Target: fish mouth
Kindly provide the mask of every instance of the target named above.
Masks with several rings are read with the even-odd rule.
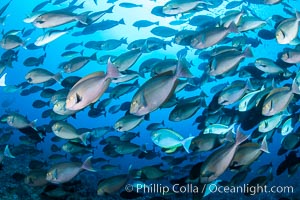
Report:
[[[38,24],[42,24],[46,22],[42,20],[38,20],[33,23]]]
[[[32,78],[28,77],[30,78],[25,79],[27,80],[27,82],[31,83],[33,81]]]

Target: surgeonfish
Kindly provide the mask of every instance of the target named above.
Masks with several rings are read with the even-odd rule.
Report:
[[[78,21],[83,24],[87,24],[87,18],[88,20],[86,13],[79,15],[67,11],[61,10],[54,10],[52,11],[44,12],[37,16],[35,18],[32,23],[33,23],[34,26],[38,28],[50,28],[59,26],[65,24],[75,21]]]
[[[83,162],[85,163],[75,162],[69,162],[59,163],[52,166],[48,171],[46,175],[46,180],[50,182],[55,184],[59,184],[64,183],[69,181],[82,171],[85,170],[93,172],[96,172],[96,170],[92,168],[91,162],[92,156],[90,156]]]
[[[154,143],[155,144],[162,148],[164,148],[170,151],[166,151],[171,153],[171,152],[175,151],[178,147],[183,146],[187,153],[189,153],[189,148],[194,137],[194,136],[189,137],[185,139],[178,133],[170,129],[163,128],[153,131],[151,134],[151,138]]]
[[[279,44],[288,44],[297,37],[298,31],[299,29],[300,13],[296,11],[296,17],[294,18],[289,18],[284,20],[277,26],[276,31],[276,39]]]
[[[223,174],[230,164],[239,145],[246,140],[250,136],[242,134],[241,129],[239,126],[237,129],[235,143],[231,144],[227,144],[227,145],[220,148],[208,156],[208,157],[204,162],[201,167],[200,172],[200,182],[203,183],[209,183],[215,180],[221,175]]]
[[[176,73],[172,74],[168,73],[153,77],[142,85],[132,98],[130,109],[130,113],[138,116],[145,115],[159,108],[169,97],[173,95],[173,91],[175,90],[177,83],[178,78],[184,77],[188,78],[192,76],[188,70],[186,69],[182,60],[179,60],[177,66]]]
[[[112,64],[110,60],[109,61],[107,65],[107,73],[105,74],[102,72],[96,72],[84,77],[77,82],[70,90],[66,99],[66,109],[71,110],[80,110],[91,104],[96,102],[103,94],[106,91],[110,84],[112,80],[112,78],[116,78],[119,76],[119,72],[117,68]]]

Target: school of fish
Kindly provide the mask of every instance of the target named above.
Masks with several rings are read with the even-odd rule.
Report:
[[[17,174],[21,182],[31,187],[42,188],[40,198],[62,198],[79,195],[65,188],[71,185],[81,187],[80,179],[84,175],[97,177],[98,184],[89,194],[89,199],[114,197],[118,199],[160,199],[200,199],[212,194],[208,191],[209,185],[236,186],[244,183],[263,186],[272,183],[274,170],[277,177],[286,171],[290,179],[299,175],[300,158],[297,154],[300,145],[299,120],[300,78],[300,40],[299,36],[300,14],[300,4],[293,0],[238,0],[234,1],[214,0],[151,0],[137,1],[109,0],[105,2],[97,0],[49,0],[34,2],[34,7],[22,18],[14,13],[13,6],[27,6],[15,0],[8,0],[0,3],[0,24],[2,35],[0,42],[0,88],[3,94],[0,117],[0,170],[6,168],[6,160],[28,155],[30,160],[26,174]],[[138,185],[150,186],[163,180],[164,184],[195,185],[207,192],[188,194],[142,194],[138,192]],[[26,101],[19,106],[33,109],[31,113],[19,111],[11,106],[17,99],[31,97],[29,106]],[[138,11],[149,13],[144,16],[135,16],[134,21],[129,23],[126,18]],[[260,164],[262,155],[266,158],[277,156],[277,161]],[[281,141],[277,150],[268,148],[279,137]],[[126,184],[131,184],[134,192],[129,192],[124,189]],[[120,19],[116,18],[120,10],[127,12]],[[19,82],[19,68],[26,72]],[[12,18],[17,19],[17,24],[5,24]],[[10,138],[16,136],[20,143],[12,143]],[[97,125],[88,124],[88,120],[97,120]],[[245,192],[245,196],[253,195]],[[113,37],[121,34],[120,38]]]

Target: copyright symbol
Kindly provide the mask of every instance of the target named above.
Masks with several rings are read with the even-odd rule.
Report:
[[[127,184],[125,187],[125,191],[128,192],[132,192],[133,190],[133,186],[131,184]]]

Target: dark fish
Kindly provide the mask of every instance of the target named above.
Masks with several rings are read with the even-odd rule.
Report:
[[[210,26],[212,27],[218,24],[218,20],[216,20],[216,18],[210,16],[204,15],[198,15],[196,16],[195,16],[189,20],[189,24],[192,26],[196,26],[201,29]]]
[[[74,76],[68,76],[70,77],[66,77],[61,83],[61,84],[64,88],[68,88],[69,89],[73,87],[81,78],[82,77]]]
[[[275,37],[275,30],[273,30],[261,29],[258,33],[258,37],[260,37],[262,39],[267,40],[271,40],[275,39],[276,35]]]
[[[38,86],[33,86],[29,88],[30,93],[35,93],[43,90],[45,88]]]
[[[243,1],[229,1],[231,2],[227,3],[228,4],[224,7],[229,10],[230,9],[232,9],[238,7],[245,2]]]
[[[138,30],[141,28],[148,27],[154,25],[159,25],[159,21],[155,22],[150,21],[146,20],[137,20],[139,21],[135,21],[133,24],[133,26],[138,28]]]
[[[300,161],[300,158],[298,157],[297,156],[297,151],[292,151],[286,156],[284,161],[280,163],[277,169],[276,174],[278,176],[283,173],[286,169],[290,168],[296,165],[299,165]]]
[[[151,31],[151,33],[157,36],[164,37],[170,37],[176,35],[178,32],[178,30],[170,28],[171,27],[159,26],[154,28]]]
[[[31,34],[35,29],[36,28],[32,28],[30,29],[29,29],[25,31],[22,32],[22,37],[28,37],[30,34],[31,36]]]
[[[127,44],[127,38],[123,38],[125,37],[122,38],[118,40],[119,39],[110,39],[103,42],[101,46],[101,50],[106,50],[104,51],[113,50],[117,48],[123,44]]]
[[[27,96],[31,94],[30,90],[26,89],[25,89],[21,91],[20,95],[23,96]]]
[[[54,111],[52,109],[48,109],[48,110],[43,111],[41,115],[42,118],[47,118],[51,116],[51,113]]]
[[[141,4],[137,4],[125,2],[119,4],[120,7],[129,8],[143,7],[143,5]]]
[[[42,65],[46,56],[46,52],[45,54],[37,58],[38,57],[30,57],[25,60],[24,59],[23,65],[29,67]]]
[[[48,4],[51,3],[51,0],[48,0],[44,1],[37,5],[33,8],[32,13],[34,13],[40,10]]]
[[[96,23],[94,23],[90,25],[85,28],[84,28],[82,32],[79,32],[79,35],[85,35],[92,34],[96,32],[101,30],[105,30],[110,29],[120,24],[125,24],[124,19],[122,19],[118,21],[112,20],[104,20],[100,22]],[[78,35],[74,33],[71,35],[76,36]]]
[[[33,107],[36,108],[42,108],[46,106],[49,106],[50,105],[50,101],[46,102],[41,100],[35,100],[32,104]]]
[[[47,162],[41,162],[43,161],[33,159],[33,160],[30,161],[28,167],[33,170],[37,169],[41,169],[46,166],[47,166]]]
[[[44,130],[37,130],[31,127],[27,127],[25,128],[19,129],[19,131],[26,135],[33,140],[35,140],[39,142],[43,141],[43,138],[46,134]]]
[[[33,43],[31,43],[27,45],[26,48],[26,49],[33,50],[39,49],[43,49],[46,47],[44,46],[37,46]]]
[[[70,50],[78,46],[83,46],[83,42],[78,42],[80,43],[72,43],[66,46],[65,49],[66,50]]]
[[[104,41],[90,41],[84,44],[86,45],[83,45],[87,48],[98,50],[101,50],[101,46],[103,45]]]
[[[43,90],[40,94],[41,97],[46,98],[50,98],[55,94],[56,90],[49,88],[47,88]]]

